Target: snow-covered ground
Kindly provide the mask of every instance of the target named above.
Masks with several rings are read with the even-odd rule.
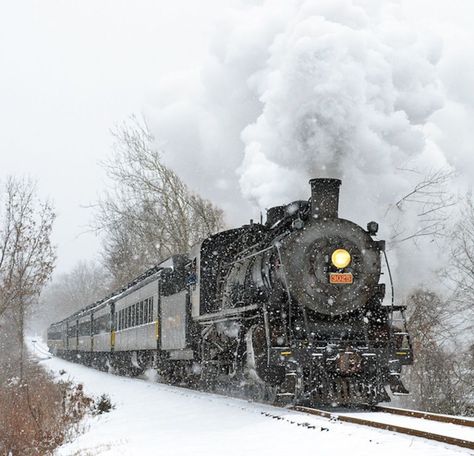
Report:
[[[67,372],[62,376],[84,384],[85,392],[95,397],[105,393],[109,394],[116,408],[107,414],[86,418],[84,432],[73,441],[62,446],[57,452],[58,456],[112,455],[131,456],[161,455],[206,456],[256,455],[260,456],[299,455],[335,456],[339,455],[362,456],[410,456],[415,455],[444,456],[474,454],[474,452],[427,440],[330,420],[297,412],[206,393],[198,392],[156,383],[152,381],[119,377],[59,359],[45,357],[43,348],[37,348],[36,353],[42,365],[58,376],[61,369]]]

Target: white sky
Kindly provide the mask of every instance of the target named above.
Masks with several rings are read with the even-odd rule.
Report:
[[[110,151],[111,139],[109,129],[132,113],[140,113],[145,101],[163,75],[169,72],[196,67],[202,59],[212,21],[209,12],[216,12],[224,2],[216,0],[194,1],[135,0],[131,1],[103,0],[54,0],[16,1],[0,0],[0,180],[9,175],[27,175],[37,179],[42,194],[51,198],[58,212],[54,236],[58,249],[58,270],[68,269],[80,259],[94,257],[100,245],[93,234],[81,235],[86,229],[92,212],[84,208],[95,200],[103,185],[103,174],[98,163]]]
[[[96,257],[101,245],[92,233],[85,233],[92,211],[83,207],[95,201],[103,186],[103,174],[98,163],[110,152],[111,139],[109,129],[132,113],[140,113],[158,88],[158,81],[167,74],[199,67],[207,53],[209,37],[222,10],[233,2],[229,0],[38,0],[34,1],[0,0],[0,181],[9,175],[26,175],[37,179],[42,195],[50,197],[58,212],[54,238],[58,248],[58,271],[66,271],[79,260]],[[463,60],[474,48],[474,34],[471,29],[474,18],[474,2],[470,0],[403,0],[405,12],[411,20],[430,24],[452,50],[458,46]]]

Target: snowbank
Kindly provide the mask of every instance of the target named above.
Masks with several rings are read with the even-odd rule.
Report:
[[[67,371],[63,376],[84,384],[85,392],[96,397],[104,393],[109,394],[115,407],[110,413],[88,418],[85,423],[85,432],[73,441],[61,447],[57,452],[57,456],[86,455],[184,455],[227,456],[249,454],[268,456],[307,454],[322,456],[349,454],[353,456],[401,456],[421,455],[442,456],[469,454],[467,450],[458,449],[421,439],[329,420],[260,404],[155,383],[149,380],[124,378],[101,372],[56,358],[46,358],[42,349],[41,364],[59,377],[59,370]]]

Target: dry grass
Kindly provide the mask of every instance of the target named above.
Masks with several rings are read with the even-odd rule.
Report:
[[[93,401],[85,395],[81,385],[73,385],[69,382],[63,382],[57,383],[36,364],[29,362],[25,368],[23,380],[16,377],[10,377],[7,381],[0,383],[0,454],[11,456],[26,456],[49,455],[61,444],[78,431],[78,425],[81,419],[91,408]]]

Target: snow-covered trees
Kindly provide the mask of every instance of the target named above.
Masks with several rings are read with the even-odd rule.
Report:
[[[4,185],[0,195],[0,317],[10,310],[15,311],[38,296],[43,286],[49,278],[54,266],[55,255],[50,236],[55,215],[49,203],[40,201],[36,195],[35,186],[31,181],[11,178]]]
[[[110,290],[110,276],[106,271],[102,265],[92,261],[79,261],[73,269],[66,273],[60,274],[54,278],[53,282],[47,286],[41,296],[39,310],[36,314],[32,322],[40,333],[42,331],[53,322],[61,320],[87,305],[92,303],[108,294]]]
[[[408,381],[411,395],[408,399],[408,407],[442,413],[452,413],[455,409],[458,413],[461,406],[462,394],[457,394],[456,381],[452,374],[455,367],[455,359],[450,349],[449,342],[449,329],[445,321],[449,313],[445,302],[433,291],[426,289],[417,289],[407,299],[409,313],[408,326],[412,340],[415,357],[414,364],[408,371]]]
[[[103,165],[112,183],[112,189],[99,201],[96,222],[96,228],[104,232],[104,244],[103,263],[114,279],[115,285],[122,285],[148,267],[173,254],[186,252],[195,243],[223,228],[223,212],[212,203],[191,191],[175,172],[163,164],[162,158],[155,145],[155,140],[145,123],[134,118],[128,123],[124,123],[113,132],[115,139],[114,155]]]
[[[427,288],[414,291],[407,300],[408,308],[410,313],[409,326],[414,343],[415,363],[410,370],[409,381],[412,392],[412,399],[418,408],[442,413],[469,414],[474,413],[474,239],[474,206],[472,195],[468,195],[464,202],[458,205],[460,214],[450,231],[445,229],[444,234],[450,250],[448,265],[443,265],[442,272],[445,293],[443,297]]]
[[[452,319],[461,316],[453,312],[453,303],[451,298],[442,299],[439,295],[428,289],[417,289],[407,299],[409,314],[408,325],[413,344],[415,358],[414,365],[409,368],[406,378],[411,394],[407,400],[403,401],[408,407],[440,413],[464,415],[472,414],[474,410],[474,404],[472,395],[474,390],[474,365],[469,345],[461,343],[466,334],[453,324]]]
[[[471,194],[469,195],[461,206],[461,216],[451,235],[451,248],[450,263],[447,269],[447,274],[448,282],[453,291],[453,298],[458,318],[457,325],[464,328],[467,334],[473,334],[474,326],[474,201]],[[471,337],[470,342],[474,344],[474,337]]]
[[[0,189],[0,319],[1,331],[0,344],[8,343],[19,348],[20,370],[23,365],[23,343],[26,317],[28,312],[36,302],[45,284],[49,279],[54,266],[55,256],[55,250],[51,242],[51,233],[55,215],[50,204],[39,199],[33,182],[23,179],[9,178]],[[11,358],[17,354],[13,349],[9,350],[10,359],[1,358],[11,365],[19,361]],[[0,345],[0,353],[4,352]]]
[[[405,170],[405,174],[419,175],[418,181],[404,194],[387,209],[386,216],[392,213],[392,233],[389,240],[392,247],[403,242],[412,241],[417,244],[420,239],[425,238],[432,240],[447,236],[450,219],[449,209],[457,204],[457,200],[454,194],[450,191],[449,187],[455,174],[448,167],[425,172],[421,172],[409,169]],[[411,217],[414,224],[410,227],[406,226],[406,219]],[[414,213],[410,213],[410,208],[416,208]]]

